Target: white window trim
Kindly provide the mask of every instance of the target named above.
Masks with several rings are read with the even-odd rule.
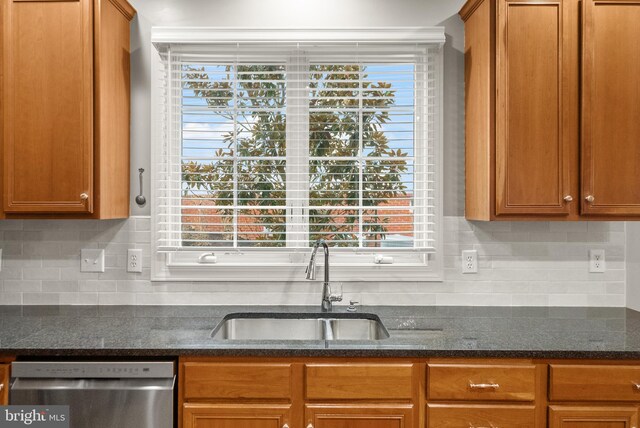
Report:
[[[155,46],[174,43],[195,44],[226,43],[250,42],[255,43],[267,43],[296,41],[303,42],[324,42],[343,43],[362,42],[389,43],[423,43],[444,45],[445,39],[444,27],[367,27],[348,29],[277,29],[266,29],[227,27],[152,27],[152,41]]]
[[[183,27],[153,27],[152,32],[152,44],[159,49],[174,43],[202,44],[213,43],[263,42],[267,43],[293,41],[333,42],[422,43],[442,46],[445,42],[444,27],[393,27],[346,29],[262,29]],[[233,254],[233,262],[208,265],[181,262],[179,254],[158,252],[157,230],[154,224],[157,213],[157,199],[153,193],[151,199],[152,236],[151,281],[171,281],[231,282],[254,281],[303,281],[309,250],[289,251],[290,263],[270,262],[258,254],[240,249],[230,249],[226,254]],[[434,147],[436,187],[435,192],[436,210],[435,251],[427,264],[396,264],[382,265],[374,264],[370,252],[364,254],[356,249],[350,252],[340,252],[338,260],[335,251],[331,257],[331,280],[348,282],[367,281],[414,282],[418,281],[441,282],[443,278],[443,196],[443,160],[443,65],[442,50],[440,48],[438,64],[438,103],[441,109],[437,119],[438,132]],[[159,151],[155,149],[157,143],[162,137],[161,95],[157,84],[163,62],[157,49],[151,49],[151,78],[152,86],[151,103],[151,176],[154,181],[158,179]],[[253,261],[245,263],[236,261],[239,254],[248,256],[254,253]],[[384,248],[379,253],[393,255],[393,249]],[[224,261],[224,253],[217,256]]]

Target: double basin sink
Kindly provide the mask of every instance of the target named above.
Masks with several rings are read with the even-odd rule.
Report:
[[[378,316],[372,314],[330,313],[310,314],[280,313],[276,314],[246,313],[228,314],[213,331],[211,335],[215,340],[260,341],[289,341],[293,340],[306,341],[367,340],[379,340],[389,338],[389,333],[380,320]]]

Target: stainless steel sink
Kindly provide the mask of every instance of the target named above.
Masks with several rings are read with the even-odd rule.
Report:
[[[325,340],[381,340],[390,336],[378,316],[370,314],[272,314],[239,313],[226,316],[214,330],[211,335],[215,340],[236,340],[243,341],[260,340],[265,341],[288,340],[306,340],[310,341]]]

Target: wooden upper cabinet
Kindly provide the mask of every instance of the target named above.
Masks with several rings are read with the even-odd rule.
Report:
[[[472,220],[558,220],[637,219],[640,215],[640,100],[640,0],[469,0],[459,13],[465,21],[466,218]]]
[[[5,183],[4,208],[6,212],[93,212],[92,178],[93,174],[93,83],[92,6],[89,0],[47,1],[24,1],[10,0],[5,25],[5,108],[4,177]]]
[[[553,0],[542,2],[531,0],[469,0],[460,13],[465,22],[465,64],[466,218],[473,220],[577,219],[578,211],[576,200],[578,189],[577,173],[578,103],[578,2],[574,0]]]
[[[567,215],[570,211],[570,204],[563,199],[571,194],[572,145],[575,141],[574,123],[563,122],[564,114],[571,115],[572,103],[570,97],[572,91],[561,83],[571,72],[570,38],[571,25],[565,25],[569,1],[555,0],[542,3],[537,1],[499,0],[497,4],[496,125],[495,159],[496,165],[496,215],[521,214],[546,215]]]
[[[2,186],[4,216],[11,217],[49,215],[95,218],[127,218],[129,210],[129,23],[136,11],[124,0],[2,0],[2,134],[0,141],[3,171]]]
[[[640,24],[640,0],[583,0],[583,18],[582,123],[582,209],[585,214],[604,215],[640,215]]]

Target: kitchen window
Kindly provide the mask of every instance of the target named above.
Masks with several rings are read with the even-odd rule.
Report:
[[[158,52],[154,67],[153,180],[153,280],[278,280],[302,280],[310,248],[317,239],[324,239],[331,246],[332,279],[346,281],[369,280],[441,280],[441,125],[442,93],[441,48],[444,37],[442,29],[387,29],[338,32],[263,30],[259,35],[246,30],[158,29],[152,34]]]

